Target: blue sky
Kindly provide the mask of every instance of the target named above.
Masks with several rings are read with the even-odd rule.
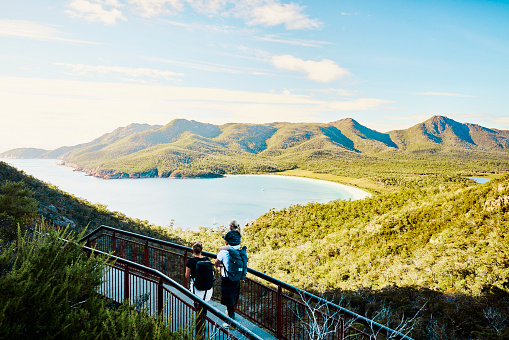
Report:
[[[217,124],[232,122],[263,123],[277,121],[304,122],[327,122],[350,117],[370,128],[383,132],[410,127],[435,115],[444,115],[461,122],[475,123],[486,127],[509,130],[509,3],[505,1],[372,1],[196,0],[17,0],[0,3],[0,152],[17,147],[39,147],[49,149],[86,142],[118,127],[134,123],[165,124],[176,118],[184,118]]]

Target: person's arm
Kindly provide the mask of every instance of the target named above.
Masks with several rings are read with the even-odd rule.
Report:
[[[218,253],[217,257],[214,264],[216,268],[217,267],[220,267],[225,254],[224,255],[225,251],[224,250],[220,250]]]
[[[186,280],[189,284],[190,280],[191,272],[191,268],[187,267],[186,266],[185,278],[186,276]]]

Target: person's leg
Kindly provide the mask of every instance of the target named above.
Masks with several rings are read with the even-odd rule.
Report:
[[[227,308],[228,316],[233,319],[235,319],[235,306],[227,306]]]
[[[227,308],[227,313],[230,318],[234,319],[234,310],[235,306],[232,302],[232,281],[225,277],[221,277],[221,304],[225,305]],[[234,326],[229,324],[225,322],[222,326],[229,329],[234,329]]]

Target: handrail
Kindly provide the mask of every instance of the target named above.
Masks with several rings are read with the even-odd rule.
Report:
[[[254,276],[295,294],[296,293],[308,299],[339,311],[349,317],[356,320],[356,321],[371,327],[375,330],[391,336],[393,338],[405,340],[413,340],[412,338],[395,330],[389,328],[372,320],[331,302],[279,280],[248,267],[247,271]],[[146,236],[123,230],[101,225],[101,226],[88,234],[79,241],[82,242],[88,239],[103,230],[108,230],[112,232],[122,234],[154,243],[185,251],[192,251],[191,247],[184,246],[174,243]],[[217,258],[217,254],[206,252],[201,252],[205,255],[212,258]]]
[[[90,253],[103,255],[107,257],[109,262],[112,262],[125,264],[132,268],[137,268],[146,273],[149,273],[160,278],[168,284],[190,299],[199,304],[214,315],[223,321],[234,325],[236,331],[240,331],[243,335],[248,336],[252,339],[259,340],[263,340],[261,337],[251,331],[235,320],[230,318],[206,301],[199,298],[174,280],[162,273],[158,270],[148,267],[142,265],[98,250],[83,245],[84,250]]]

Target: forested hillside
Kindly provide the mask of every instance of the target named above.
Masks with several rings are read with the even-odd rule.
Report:
[[[249,249],[249,266],[294,285],[316,292],[363,315],[372,316],[383,310],[396,319],[411,316],[420,310],[417,324],[412,336],[419,339],[505,339],[509,330],[506,323],[509,304],[509,174],[481,185],[459,176],[437,175],[408,177],[395,175],[391,177],[378,176],[380,185],[392,187],[396,182],[399,189],[393,192],[356,201],[335,201],[325,204],[296,205],[284,210],[267,212],[242,230],[244,243]],[[109,212],[105,206],[93,205],[24,174],[0,161],[0,185],[8,181],[22,181],[32,191],[39,204],[39,212],[49,223],[64,226],[69,224],[72,230],[79,231],[88,226],[89,230],[103,224],[187,245],[197,241],[203,242],[207,251],[217,252],[224,229],[202,229],[194,231],[154,226],[142,221],[131,219],[117,212]]]
[[[434,116],[428,120],[407,129],[381,133],[368,128],[349,118],[329,123],[288,123],[212,125],[178,118],[164,126],[155,126],[135,124],[114,131],[86,144],[61,148],[43,153],[37,157],[61,158],[65,164],[99,177],[111,178],[138,177],[213,177],[229,174],[261,173],[300,169],[351,177],[374,177],[390,173],[414,175],[436,173],[470,175],[505,172],[509,170],[509,131],[490,129],[472,124],[460,123],[446,117]],[[19,150],[3,153],[0,157],[27,157],[34,152]]]
[[[318,285],[326,289],[334,288],[353,289],[358,286],[367,286],[377,289],[391,285],[404,286],[419,286],[441,291],[475,294],[492,287],[509,291],[509,175],[485,184],[472,184],[460,178],[449,177],[389,194],[376,196],[356,201],[339,200],[324,204],[297,205],[280,211],[271,211],[260,217],[245,229],[244,237],[250,249],[256,254],[252,263],[259,270],[299,286],[311,286]]]
[[[392,313],[412,315],[421,308],[421,319],[412,336],[419,339],[509,339],[507,316],[509,308],[509,175],[485,184],[477,184],[459,177],[431,176],[426,180],[406,181],[405,189],[356,201],[335,201],[325,204],[298,205],[279,211],[271,211],[261,216],[244,229],[243,240],[250,251],[250,266],[260,271],[296,286],[323,293],[336,301],[345,303],[362,314],[376,311],[384,306],[393,308]]]

